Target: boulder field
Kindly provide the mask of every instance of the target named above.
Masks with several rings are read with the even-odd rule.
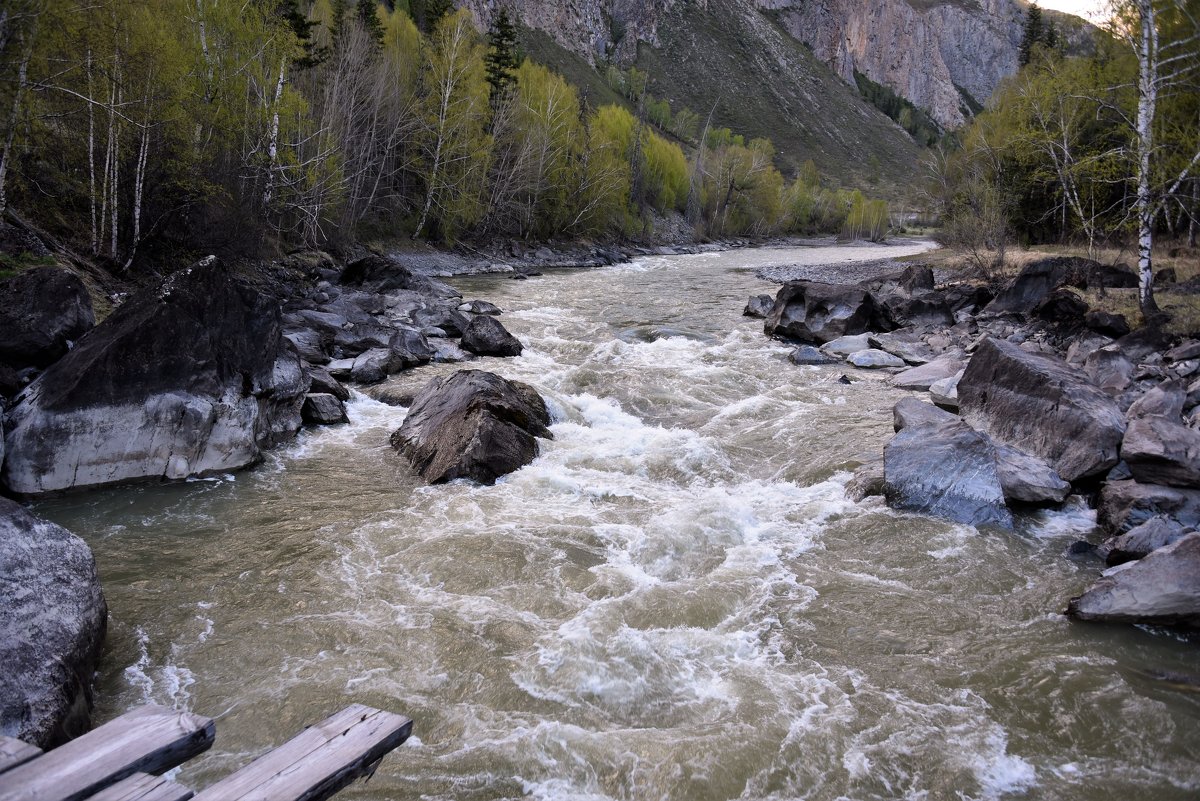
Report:
[[[994,289],[963,284],[937,286],[928,267],[915,266],[854,285],[796,281],[784,283],[768,310],[761,296],[751,297],[744,314],[765,317],[765,334],[797,345],[790,361],[808,370],[836,362],[884,372],[893,386],[924,395],[902,399],[893,410],[896,434],[885,446],[882,458],[862,465],[846,489],[853,498],[881,494],[893,508],[987,528],[1011,529],[1014,515],[1032,507],[1057,506],[1073,495],[1096,504],[1099,542],[1087,547],[1112,565],[1093,587],[1071,601],[1067,613],[1078,620],[1200,626],[1200,504],[1200,341],[1174,339],[1153,328],[1133,331],[1121,316],[1092,311],[1071,288],[1137,286],[1133,271],[1076,258],[1054,258],[1032,263],[1006,284]]]

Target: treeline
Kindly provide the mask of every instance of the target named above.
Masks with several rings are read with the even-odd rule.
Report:
[[[646,97],[646,78],[632,69],[625,77],[641,83],[636,113],[616,104],[592,108],[562,76],[520,57],[512,24],[502,12],[488,34],[481,33],[467,10],[454,11],[447,0],[413,0],[390,7],[366,0],[44,0],[13,0],[0,16],[4,139],[0,176],[0,213],[8,203],[93,254],[127,267],[149,248],[178,245],[245,252],[270,242],[319,244],[362,235],[408,235],[438,240],[499,235],[538,238],[647,234],[656,215],[681,212],[703,234],[715,236],[826,231],[878,238],[887,231],[887,204],[824,185],[813,165],[788,184],[773,163],[773,145],[764,139],[747,142],[726,129],[700,129],[699,116]],[[691,160],[675,140],[697,143]]]
[[[1097,34],[1096,53],[1085,57],[1065,57],[1052,30],[1043,25],[1035,5],[1031,10],[1021,55],[1026,65],[999,88],[986,109],[961,136],[961,148],[941,160],[933,192],[945,217],[947,241],[981,253],[1002,254],[1006,240],[1083,242],[1093,249],[1105,244],[1129,245],[1138,252],[1142,304],[1152,310],[1152,241],[1158,234],[1185,235],[1195,245],[1200,207],[1200,3],[1195,0],[1128,0],[1118,4],[1105,32]]]

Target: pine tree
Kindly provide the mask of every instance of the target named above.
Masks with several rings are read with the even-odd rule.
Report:
[[[516,30],[506,10],[502,8],[495,17],[488,34],[488,51],[485,57],[487,80],[492,89],[492,101],[495,106],[508,93],[515,81],[515,71],[519,65],[517,51]]]
[[[1056,25],[1052,21],[1047,27],[1043,39],[1043,43],[1046,49],[1053,53],[1058,51],[1060,44],[1060,36]]]
[[[357,0],[357,15],[365,29],[377,46],[382,45],[384,34],[383,27],[377,15],[377,7],[376,0]]]
[[[1041,8],[1035,2],[1030,6],[1025,23],[1023,37],[1019,49],[1019,66],[1026,66],[1031,62],[1034,52],[1034,48],[1042,43],[1044,32]]]

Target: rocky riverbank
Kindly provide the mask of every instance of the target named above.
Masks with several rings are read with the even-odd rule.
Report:
[[[1078,619],[1200,627],[1200,447],[1200,340],[1170,336],[1156,328],[1133,331],[1123,317],[1091,310],[1073,289],[1137,286],[1133,271],[1071,257],[1036,261],[1002,287],[949,281],[921,264],[890,271],[888,262],[858,265],[848,275],[839,268],[769,271],[768,277],[789,279],[775,296],[751,297],[744,313],[765,318],[765,334],[798,344],[791,360],[799,366],[845,363],[857,368],[888,371],[892,385],[920,394],[900,402],[894,410],[896,434],[876,461],[862,465],[847,490],[857,498],[880,494],[891,507],[986,528],[1012,528],[1014,516],[1033,508],[1059,506],[1075,495],[1097,509],[1098,525],[1093,538],[1072,548],[1073,557],[1088,555],[1109,565],[1091,589],[1068,603],[1067,612]]]

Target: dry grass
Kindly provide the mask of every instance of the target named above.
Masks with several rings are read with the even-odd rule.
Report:
[[[1170,318],[1166,326],[1168,331],[1183,336],[1200,337],[1200,295],[1177,290],[1173,284],[1159,283],[1155,286],[1157,304]],[[1137,328],[1144,324],[1138,305],[1137,289],[1108,289],[1079,292],[1091,308],[1125,316],[1132,327]],[[1189,248],[1177,243],[1165,243],[1155,249],[1155,272],[1169,268],[1174,269],[1179,283],[1200,277],[1200,248]],[[999,280],[1015,275],[1025,266],[1040,259],[1055,256],[1075,256],[1088,257],[1087,249],[1082,247],[1050,245],[1040,245],[1032,248],[1010,250],[1006,255],[1005,263],[993,276]],[[898,260],[925,263],[940,271],[961,275],[962,279],[979,280],[983,278],[967,253],[944,247],[939,250]],[[1090,256],[1101,263],[1134,265],[1136,261],[1136,253],[1128,249],[1102,248]]]

